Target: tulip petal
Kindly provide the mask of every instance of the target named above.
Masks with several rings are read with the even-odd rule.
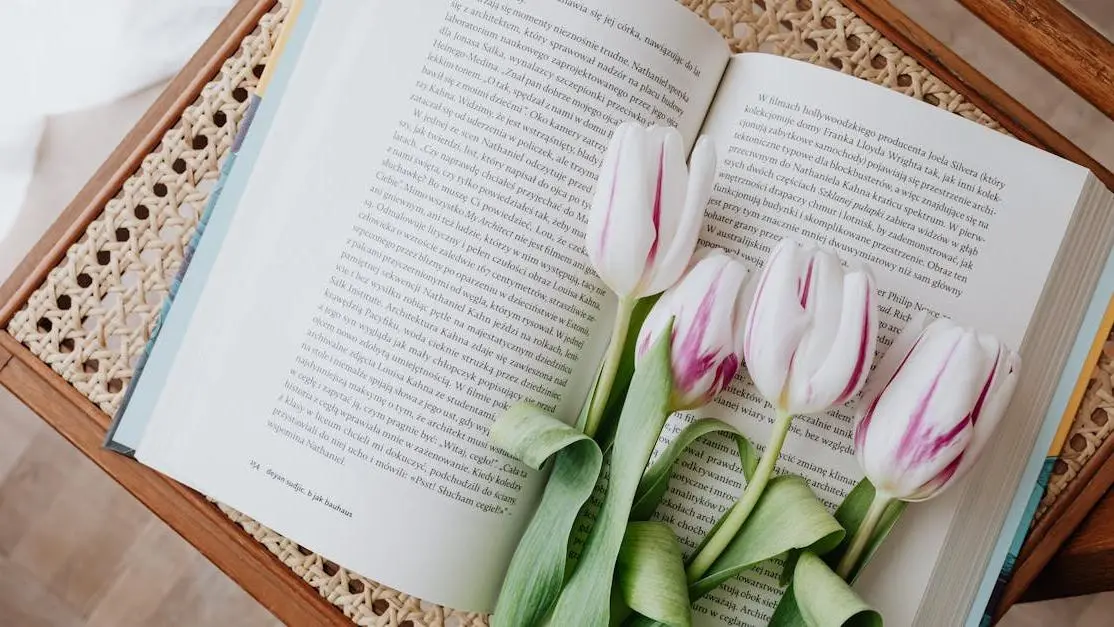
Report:
[[[988,338],[997,344],[997,356],[994,366],[989,374],[981,397],[972,412],[973,435],[965,453],[963,461],[956,473],[957,478],[963,476],[976,461],[1003,417],[1011,399],[1018,380],[1020,369],[1020,356],[993,338]]]
[[[683,308],[677,324],[682,330],[673,341],[674,385],[675,395],[684,398],[688,401],[694,401],[693,396],[703,396],[703,391],[711,386],[718,360],[715,352],[706,350],[717,330],[712,323],[713,314],[717,304],[716,299],[724,268],[715,268],[715,276],[693,312],[692,308]],[[689,402],[678,402],[679,406],[689,405]]]
[[[865,281],[862,292],[845,287],[845,295],[850,292],[849,303],[861,303],[863,308],[860,312],[851,307],[844,308],[852,313],[850,317],[854,320],[861,317],[862,321],[858,336],[853,339],[858,342],[855,364],[846,380],[847,385],[833,404],[840,405],[849,402],[864,386],[870,372],[870,365],[875,355],[879,322],[878,321],[877,295],[872,273],[865,272],[863,277]],[[853,274],[849,279],[857,287],[856,278]]]
[[[688,174],[683,151],[683,140],[677,128],[658,126],[652,130],[652,143],[657,145],[653,167],[657,169],[658,181],[653,220],[656,236],[655,242],[647,261],[647,267],[652,272],[656,264],[669,248],[675,234],[677,225],[683,205]]]
[[[1020,364],[1018,356],[994,337],[959,327],[945,318],[926,325],[927,317],[919,316],[905,328],[872,376],[868,388],[878,392],[862,397],[855,434],[856,457],[868,478],[880,491],[909,502],[930,499],[960,478],[976,461],[1004,413],[1014,389]]]
[[[586,230],[586,247],[592,266],[599,268],[603,260],[603,252],[611,227],[611,213],[614,209],[615,188],[618,175],[619,156],[623,149],[626,138],[638,128],[636,124],[628,122],[620,125],[613,134],[602,162]]]
[[[857,462],[861,468],[866,468],[865,450],[866,438],[867,434],[870,430],[877,402],[877,398],[875,400],[866,405],[861,404],[856,414],[856,421],[853,434],[855,455]]]
[[[844,274],[838,257],[829,252],[817,250],[811,253],[811,257],[803,270],[800,280],[799,299],[808,316],[809,324],[793,354],[787,385],[787,410],[795,414],[817,412],[829,407],[845,386],[839,384],[833,392],[828,378],[816,378],[824,365],[833,359],[834,342],[841,328],[846,322],[844,283]],[[856,329],[861,327],[861,315],[856,323],[851,324]],[[827,384],[827,387],[816,388],[817,383]],[[844,358],[839,354],[835,359]]]
[[[795,378],[796,372],[791,372],[790,385],[805,388],[801,390],[791,389],[790,397],[795,405],[788,409],[794,413],[810,413],[822,411],[832,406],[844,404],[857,393],[864,383],[869,372],[869,366],[874,354],[878,324],[873,278],[867,272],[854,272],[839,279],[844,286],[838,330],[830,332],[833,337],[821,364],[803,385]]]
[[[958,478],[959,474],[958,470],[960,467],[963,459],[968,458],[965,451],[935,476],[918,488],[901,499],[907,502],[919,502],[927,500],[937,495],[953,481]]]
[[[687,186],[681,191],[683,175],[667,175],[665,195],[670,201],[663,207],[662,223],[659,232],[659,248],[655,264],[650,269],[650,273],[644,278],[640,296],[649,296],[660,292],[671,286],[681,277],[696,246],[703,224],[705,209],[713,187],[717,161],[714,143],[706,137],[700,137],[691,157],[691,168],[687,175]],[[684,172],[682,141],[678,135],[666,137],[666,173]],[[676,185],[676,193],[671,190],[670,183]]]
[[[698,260],[678,283],[662,294],[643,323],[636,349],[636,358],[641,359],[667,326],[670,319],[674,320],[671,359],[673,378],[673,409],[690,409],[706,404],[728,385],[737,372],[741,357],[738,305],[748,273],[745,264],[720,250],[700,252]]]
[[[732,352],[739,356],[740,366],[742,361],[744,352],[745,333],[745,329],[747,321],[747,316],[753,296],[748,278],[749,278],[749,270],[744,278],[744,283],[736,299],[734,312],[732,322],[732,328],[734,331],[734,339],[732,345]],[[746,270],[745,265],[742,269]]]
[[[732,351],[736,342],[735,316],[736,304],[748,274],[743,264],[724,254],[716,254],[704,260],[690,271],[691,279],[688,274],[671,292],[678,312],[677,327],[679,331],[673,345],[678,409],[700,406],[719,393],[737,371],[739,359]],[[687,289],[689,285],[705,287],[703,296]]]
[[[747,367],[753,381],[761,394],[772,404],[781,407],[793,354],[808,326],[809,317],[800,304],[797,283],[805,255],[796,241],[785,239],[774,249],[761,276],[747,320],[744,347]]]
[[[871,404],[891,381],[901,365],[906,359],[920,338],[921,334],[930,322],[930,317],[925,311],[921,310],[913,314],[893,341],[875,367],[862,391],[859,404],[863,406]]]
[[[645,167],[646,156],[650,139],[648,132],[639,127],[625,136],[618,160],[610,210],[601,244],[599,269],[604,269],[601,276],[606,284],[621,298],[634,294],[644,272],[646,259],[655,237],[651,216],[656,185],[656,172]]]

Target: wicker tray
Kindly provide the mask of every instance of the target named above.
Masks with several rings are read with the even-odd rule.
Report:
[[[287,12],[281,2],[260,16],[254,29],[200,91],[121,186],[107,191],[106,200],[83,229],[73,233],[62,258],[37,276],[31,272],[24,300],[10,308],[7,333],[107,414],[114,413],[156,321],[157,314],[229,149]],[[1005,129],[973,101],[986,107],[1001,94],[991,89],[962,95],[941,79],[940,56],[919,55],[935,73],[842,4],[831,0],[680,0],[715,26],[737,51],[766,51],[833,68],[893,89],[988,126],[1034,141],[1029,127],[1012,123]],[[309,552],[236,511],[220,506],[223,513],[356,624],[413,627],[428,625],[485,625],[486,617],[435,607],[358,575]],[[1114,428],[1114,355],[1106,355],[1096,372],[1039,515],[1046,513]],[[1039,143],[1081,160],[1080,154],[1042,126]],[[878,13],[893,10],[878,2],[853,2],[860,13],[878,25]],[[903,29],[887,31],[910,50],[925,45],[922,32],[916,46]],[[996,117],[1007,122],[1018,115]]]

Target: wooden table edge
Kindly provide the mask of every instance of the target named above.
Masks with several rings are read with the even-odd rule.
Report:
[[[959,2],[1003,37],[1043,67],[1109,118],[1114,120],[1114,44],[1073,12],[1060,0],[959,0]]]
[[[127,458],[100,448],[110,418],[9,334],[0,332],[0,382],[252,595],[285,622],[313,619],[319,624],[347,624],[340,609],[326,601],[201,495]],[[139,121],[0,288],[0,323],[6,325],[110,200],[192,102],[276,0],[239,0],[231,12]],[[1089,168],[1109,188],[1114,189],[1114,175],[892,6],[887,0],[842,0],[845,6],[1017,137]]]
[[[886,0],[839,0],[867,23],[997,122],[1006,130],[1018,138],[1087,168],[1110,190],[1114,192],[1114,174],[1014,98]]]
[[[0,335],[0,383],[45,420],[48,424],[141,502],[284,623],[296,625],[350,625],[340,609],[321,596],[257,541],[200,494],[131,459],[101,448],[109,417],[26,348],[5,332]]]
[[[1072,533],[1069,540],[1048,562],[1020,602],[1036,601],[1067,596],[1105,592],[1114,588],[1114,499],[1109,491]]]

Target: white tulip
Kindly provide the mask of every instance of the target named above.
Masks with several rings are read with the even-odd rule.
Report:
[[[747,322],[744,349],[748,371],[761,394],[780,411],[792,415],[820,412],[845,403],[857,394],[866,380],[874,354],[878,325],[877,300],[873,276],[864,266],[845,268],[834,254],[817,248],[806,248],[790,239],[781,242],[771,254],[760,278]]]
[[[946,318],[931,322],[922,312],[909,322],[872,376],[860,402],[855,435],[856,454],[864,472],[881,495],[906,501],[920,501],[933,497],[964,474],[972,466],[999,423],[1015,388],[1020,366],[1020,357],[995,337],[959,326]]]
[[[973,465],[997,427],[1011,399],[1019,375],[1020,359],[1017,353],[991,335],[959,326],[947,319],[931,320],[923,311],[909,321],[871,375],[859,403],[855,432],[856,456],[874,490],[874,497],[836,570],[845,580],[858,566],[867,545],[882,517],[895,500],[914,502],[930,499],[960,478]]]
[[[589,259],[603,281],[621,299],[636,299],[662,292],[678,280],[688,265],[696,245],[716,172],[716,156],[712,140],[700,137],[692,154],[691,171],[686,167],[683,140],[676,128],[660,126],[643,127],[633,123],[624,123],[615,131],[602,164],[587,227],[587,248]]]
[[[584,433],[594,436],[601,423],[622,354],[631,314],[638,299],[660,293],[675,283],[688,266],[701,230],[705,210],[715,178],[716,160],[713,142],[705,137],[699,138],[691,158],[691,173],[686,166],[682,138],[675,128],[659,126],[643,127],[633,123],[623,123],[615,131],[602,164],[586,230],[586,243],[589,260],[603,281],[618,296],[618,306],[609,346],[592,392],[583,425]]]

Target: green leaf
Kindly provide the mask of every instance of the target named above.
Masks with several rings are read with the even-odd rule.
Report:
[[[551,625],[575,625],[587,627],[606,627],[610,616],[610,599],[616,562],[640,479],[669,414],[672,379],[670,360],[670,333],[667,329],[636,370],[620,416],[611,456],[610,476],[602,505],[579,560],[557,602],[550,621]]]
[[[738,533],[701,579],[692,583],[689,588],[690,598],[695,601],[728,580],[766,560],[782,555],[793,549],[805,549],[820,553],[829,551],[843,541],[845,531],[815,496],[804,479],[794,475],[785,475],[771,479],[752,513]]]
[[[656,509],[667,490],[675,463],[687,448],[696,440],[706,435],[717,433],[724,433],[733,437],[736,442],[745,478],[749,480],[753,474],[758,461],[758,455],[753,445],[745,436],[732,426],[720,420],[712,418],[703,418],[695,421],[685,427],[646,471],[640,482],[630,518],[632,520],[648,520]]]
[[[875,490],[870,481],[864,478],[848,494],[835,513],[835,518],[848,531],[845,539],[833,550],[822,556],[829,567],[834,568],[842,557],[846,550],[851,538],[860,526],[874,497]],[[905,509],[906,503],[895,500],[885,511],[864,551],[859,563],[850,574],[850,583],[854,583],[859,575],[889,534]],[[784,594],[770,623],[770,627],[805,627],[792,585]]]
[[[798,560],[802,552],[799,550],[791,550],[786,555],[783,566],[782,572],[779,577],[779,586],[785,587],[791,584],[793,574]]]
[[[691,612],[686,587],[686,579],[682,552],[674,532],[667,524],[658,522],[632,522],[627,526],[616,567],[616,585],[626,606],[630,609],[661,624],[677,627],[688,627],[691,623]]]
[[[593,440],[532,404],[520,403],[509,408],[491,427],[491,439],[495,445],[537,470],[549,459],[553,458],[553,467],[538,507],[516,549],[505,577],[491,624],[495,627],[513,627],[538,624],[557,599],[564,581],[569,538],[578,512],[593,490],[602,465],[602,452]]]
[[[767,627],[809,627],[805,621],[797,604],[794,585],[791,582],[784,592],[782,597]],[[787,574],[791,581],[793,573],[790,570]],[[794,567],[798,563],[795,560]]]
[[[834,569],[848,547],[850,540],[859,528],[875,496],[875,489],[868,479],[863,478],[845,498],[836,512],[835,517],[848,532],[844,541],[830,553],[824,555],[824,560]],[[870,560],[889,534],[904,511],[907,503],[895,499],[884,512],[860,558],[859,563],[851,573],[848,579],[852,584],[856,581],[863,568]]]
[[[822,560],[811,552],[803,552],[800,557],[794,570],[793,590],[805,592],[794,594],[805,624],[811,627],[882,627],[882,619],[879,613],[871,608]]]

